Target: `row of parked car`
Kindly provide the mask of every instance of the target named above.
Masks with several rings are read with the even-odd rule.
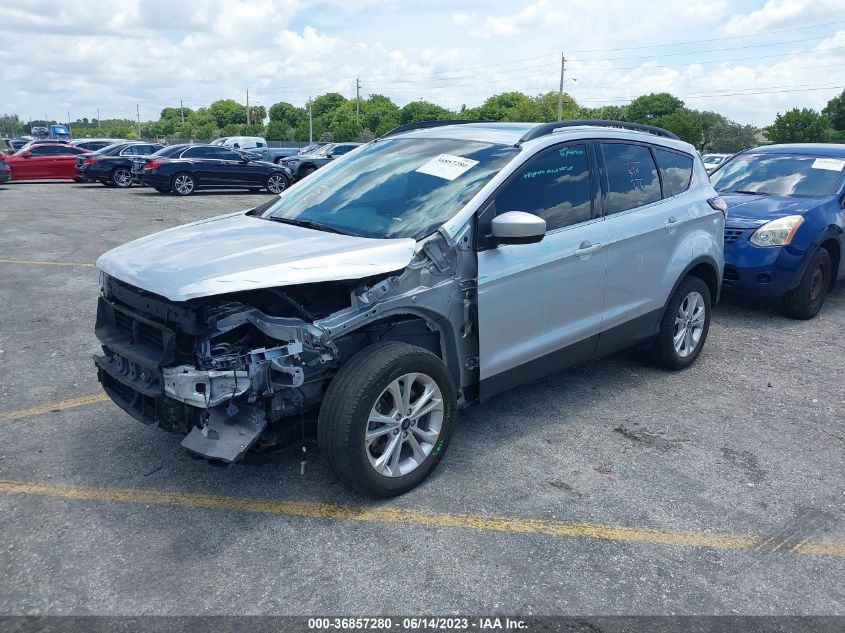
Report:
[[[254,190],[265,189],[271,193],[278,194],[296,181],[359,145],[355,143],[331,143],[310,145],[292,156],[290,149],[280,149],[278,155],[261,153],[273,151],[255,137],[230,137],[216,140],[213,144],[189,144],[165,145],[157,143],[111,139],[90,139],[82,141],[36,140],[28,142],[10,155],[0,159],[0,180],[72,179],[78,182],[100,182],[105,185],[121,188],[131,187],[135,183],[153,187],[159,192],[180,195],[189,195],[200,189],[220,189],[243,188]]]
[[[695,149],[665,129],[620,122],[567,121],[548,124],[448,122],[403,126],[326,167],[283,195],[253,209],[171,229],[112,249],[97,260],[102,289],[95,328],[105,353],[95,359],[99,380],[112,399],[137,419],[183,435],[182,445],[191,453],[228,463],[241,459],[250,447],[300,439],[313,422],[322,453],[341,482],[377,497],[399,495],[423,481],[445,454],[458,410],[544,376],[632,346],[644,347],[657,366],[679,371],[695,363],[708,336],[712,307],[723,290],[782,296],[789,315],[813,318],[837,279],[844,275],[845,145],[780,145],[756,148],[734,155],[709,176]]]

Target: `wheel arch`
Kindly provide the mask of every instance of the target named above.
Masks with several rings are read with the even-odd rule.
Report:
[[[683,280],[689,276],[693,276],[701,279],[707,285],[711,295],[712,304],[715,305],[719,301],[721,276],[718,268],[718,264],[714,258],[707,256],[700,256],[687,265],[687,266],[678,277],[674,284],[661,314],[661,319],[671,300]]]
[[[831,277],[829,286],[829,290],[833,290],[835,286],[838,277],[842,254],[842,248],[839,235],[831,233],[822,238],[819,247],[828,251],[831,261]]]

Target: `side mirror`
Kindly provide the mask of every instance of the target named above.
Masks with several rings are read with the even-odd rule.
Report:
[[[492,235],[497,244],[528,244],[540,242],[544,237],[546,230],[546,221],[534,214],[518,211],[509,211],[492,219]]]
[[[32,156],[32,152],[30,150],[26,150],[20,155],[24,158],[29,158]]]

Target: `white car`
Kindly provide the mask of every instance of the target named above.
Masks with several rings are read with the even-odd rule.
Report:
[[[729,158],[733,154],[719,153],[711,153],[702,155],[702,161],[708,173],[709,174],[713,172]]]

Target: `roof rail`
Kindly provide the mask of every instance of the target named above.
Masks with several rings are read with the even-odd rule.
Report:
[[[379,138],[384,138],[416,129],[423,129],[449,125],[475,123],[482,123],[487,121],[475,119],[462,119],[460,120],[435,120],[423,121],[401,125],[381,135]]]
[[[614,127],[651,133],[660,136],[677,140],[681,140],[675,134],[663,128],[648,125],[615,120],[585,119],[567,120],[540,124],[531,129],[521,137],[518,143],[526,142],[552,133],[558,129],[568,127],[589,126]]]

